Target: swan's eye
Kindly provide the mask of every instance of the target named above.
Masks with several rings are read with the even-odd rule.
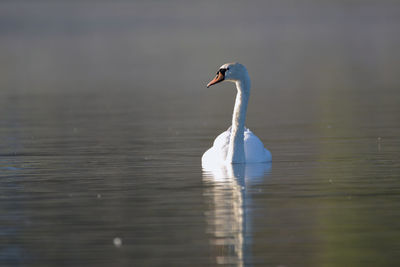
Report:
[[[229,67],[226,69],[229,70]]]

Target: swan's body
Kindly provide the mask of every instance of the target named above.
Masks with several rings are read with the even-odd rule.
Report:
[[[223,65],[217,73],[217,76],[206,86],[208,87],[212,85],[225,80],[235,82],[237,89],[237,93],[232,121],[232,126],[226,131],[221,134],[216,138],[212,147],[203,154],[202,161],[203,166],[212,164],[241,163],[250,163],[271,162],[271,154],[264,146],[260,139],[252,133],[249,129],[245,128],[245,123],[247,108],[250,92],[250,79],[247,71],[245,67],[238,63],[229,63]]]
[[[231,162],[227,161],[228,154],[230,141],[231,137],[231,126],[228,130],[220,134],[215,140],[212,147],[205,152],[202,157],[202,161],[203,165],[219,165],[225,163],[256,163],[267,162],[271,161],[271,154],[264,146],[260,139],[255,135],[247,128],[245,128],[243,136],[244,154],[244,162]]]

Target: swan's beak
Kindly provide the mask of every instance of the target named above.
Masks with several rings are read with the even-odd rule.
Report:
[[[221,71],[218,71],[216,77],[211,81],[207,84],[207,88],[211,87],[210,86],[220,82],[224,80],[225,77],[224,74],[221,73]]]

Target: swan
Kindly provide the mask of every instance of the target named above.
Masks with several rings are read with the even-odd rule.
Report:
[[[270,162],[272,158],[270,153],[264,146],[260,139],[247,128],[245,126],[246,113],[250,94],[250,78],[247,70],[245,66],[239,63],[228,63],[221,66],[217,73],[216,77],[207,84],[207,88],[222,81],[228,81],[236,83],[237,92],[235,104],[233,112],[232,125],[228,130],[220,134],[214,141],[213,146],[204,153],[202,157],[202,166],[238,163],[255,163]]]

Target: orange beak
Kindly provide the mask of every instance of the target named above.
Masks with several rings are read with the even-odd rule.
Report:
[[[220,72],[222,71],[218,71],[216,77],[211,81],[207,84],[207,88],[211,87],[210,86],[220,82],[224,80],[225,77],[223,73]]]

